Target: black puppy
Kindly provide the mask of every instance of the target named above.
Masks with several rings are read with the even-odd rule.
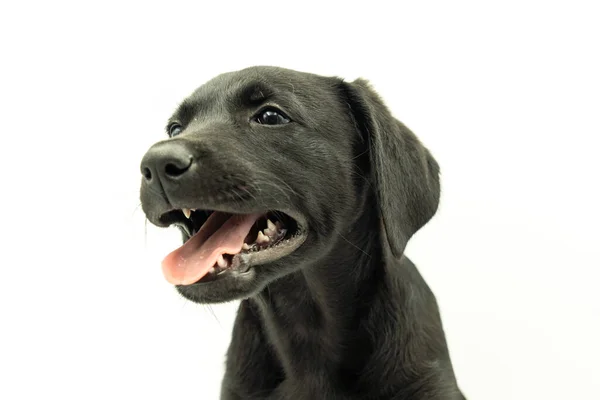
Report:
[[[241,299],[222,383],[222,399],[335,399],[464,399],[457,386],[435,298],[404,250],[408,240],[437,212],[440,191],[437,162],[409,129],[395,119],[365,80],[352,82],[272,67],[255,67],[218,76],[201,87],[182,103],[167,125],[170,138],[153,145],[143,157],[141,195],[143,209],[151,223],[163,227],[179,225],[186,243],[163,260],[163,273],[184,297],[199,303],[215,303]]]

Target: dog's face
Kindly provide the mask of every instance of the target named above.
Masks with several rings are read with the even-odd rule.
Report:
[[[371,173],[373,168],[386,170],[387,166],[380,165],[388,144],[373,141],[372,135],[383,128],[376,113],[385,111],[390,124],[396,124],[386,110],[379,110],[378,101],[360,82],[354,86],[337,79],[270,67],[256,67],[218,76],[201,87],[185,100],[170,119],[167,128],[169,138],[152,146],[142,160],[141,202],[149,222],[162,227],[178,225],[183,233],[184,245],[166,257],[162,264],[165,276],[185,297],[198,302],[220,302],[252,296],[273,280],[319,260],[331,252],[341,232],[347,231],[365,207],[363,203],[369,188],[384,185],[387,191],[379,191],[379,207],[371,205],[375,215],[382,215],[387,234],[401,237],[389,239],[392,251],[401,253],[408,237],[434,214],[437,203],[416,217],[403,217],[404,229],[385,219],[388,212],[405,212],[397,207],[410,207],[408,199],[389,211],[387,193],[389,185],[379,173]],[[405,139],[401,146],[418,145],[423,157],[416,159],[420,169],[433,166],[434,161],[418,142],[408,143]],[[417,177],[417,185],[430,184]],[[403,174],[402,165],[398,165],[397,174]],[[437,164],[434,170],[425,173],[437,175]]]

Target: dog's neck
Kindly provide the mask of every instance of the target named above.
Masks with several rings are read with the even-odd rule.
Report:
[[[298,271],[273,282],[253,300],[258,303],[267,334],[287,376],[293,376],[303,380],[303,375],[328,370],[335,376],[338,367],[342,365],[346,368],[360,370],[372,352],[369,336],[372,332],[366,332],[359,315],[364,319],[372,305],[385,295],[388,282],[382,260],[378,219],[371,208],[358,218],[354,225],[361,229],[348,229],[345,234],[341,234],[335,248],[321,260]],[[295,362],[299,356],[305,362]],[[307,370],[299,371],[300,366]]]

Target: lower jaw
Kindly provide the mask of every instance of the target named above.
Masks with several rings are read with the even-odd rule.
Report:
[[[246,272],[239,272],[233,269],[228,269],[218,276],[220,277],[209,280],[202,280],[190,285],[175,285],[176,291],[186,299],[193,302],[201,304],[216,304],[251,298],[260,292],[264,286],[269,283],[268,274],[261,273],[259,268],[250,267]]]
[[[219,281],[227,280],[232,281],[239,279],[243,280],[248,278],[252,275],[252,269],[259,266],[279,261],[295,252],[306,240],[307,234],[305,229],[300,229],[289,237],[284,237],[275,244],[263,248],[259,248],[252,250],[245,250],[239,253],[232,255],[225,255],[228,260],[228,266],[221,268],[215,265],[213,271],[208,273],[196,282],[188,285],[175,285],[181,288],[210,284]],[[187,232],[183,230],[185,235]]]

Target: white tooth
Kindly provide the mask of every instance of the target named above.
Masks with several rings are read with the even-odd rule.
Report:
[[[267,219],[267,227],[270,231],[274,231],[276,229],[276,225],[269,219]]]
[[[215,268],[213,267],[211,267],[208,272],[210,274],[212,274],[216,272]]]
[[[243,243],[242,248],[244,250],[249,250],[251,248],[250,245],[246,244],[248,243]]]
[[[259,231],[258,234],[256,241],[256,243],[260,244],[267,243],[271,240],[270,239],[268,236],[264,235],[262,231]]]
[[[227,262],[224,258],[223,255],[220,255],[217,260],[217,263],[219,267],[223,268],[227,267]]]
[[[186,218],[190,219],[191,214],[191,210],[189,209],[183,208],[182,210],[183,214],[187,217]]]
[[[263,230],[264,234],[270,237],[274,236],[274,231],[268,228],[267,228]]]

